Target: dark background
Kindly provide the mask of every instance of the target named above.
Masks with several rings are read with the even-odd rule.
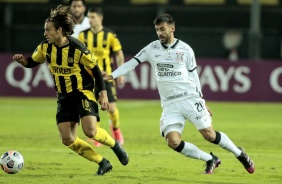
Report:
[[[153,1],[139,4],[129,0],[91,0],[87,2],[87,7],[100,6],[104,9],[104,26],[109,27],[116,32],[122,44],[125,55],[134,55],[145,46],[152,41],[157,39],[153,23],[154,19],[161,13],[169,13],[173,15],[176,21],[176,30],[175,35],[190,45],[195,51],[196,57],[209,58],[222,58],[226,57],[226,52],[223,45],[222,39],[225,32],[229,30],[240,30],[243,34],[243,38],[242,43],[238,49],[240,59],[248,59],[250,16],[250,4],[243,4],[238,0],[228,0],[218,3],[202,3],[204,4],[187,3],[183,0]],[[59,4],[67,5],[67,1],[53,0],[13,1],[13,4],[7,0],[0,0],[0,38],[1,42],[0,47],[0,52],[11,53],[18,52],[31,53],[40,42],[44,40],[43,34],[44,30],[44,21],[49,15],[50,9],[55,7]],[[272,1],[262,0],[261,9],[261,22],[260,59],[281,59],[282,8],[281,1]]]

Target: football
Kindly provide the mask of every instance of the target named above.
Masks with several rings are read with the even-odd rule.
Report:
[[[12,150],[5,152],[1,157],[0,163],[0,167],[1,167],[3,171],[9,174],[15,174],[19,172],[23,169],[24,163],[24,161],[23,156],[17,151]]]

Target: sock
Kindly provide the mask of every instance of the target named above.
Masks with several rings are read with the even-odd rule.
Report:
[[[219,145],[220,146],[224,149],[231,152],[237,157],[243,152],[234,145],[234,144],[225,133],[221,132],[216,132],[216,141],[214,143]],[[219,140],[218,141],[218,136],[221,139]]]
[[[103,157],[101,155],[94,151],[92,147],[87,143],[81,139],[77,137],[74,142],[70,145],[67,147],[71,149],[79,155],[89,160],[90,161],[94,162],[99,163],[102,161]]]
[[[96,122],[96,128],[100,128],[100,122]]]
[[[113,113],[108,113],[108,115],[110,119],[112,125],[114,129],[120,128],[119,127],[119,111],[117,107]]]
[[[95,140],[107,146],[110,146],[111,148],[114,147],[115,143],[115,141],[105,130],[101,128],[97,128],[97,130],[96,135],[92,138]]]
[[[209,154],[201,150],[196,146],[192,144],[187,142],[181,141],[180,145],[176,148],[174,150],[181,153],[182,154],[186,156],[191,158],[198,159],[205,161],[211,160],[212,158],[213,157]]]

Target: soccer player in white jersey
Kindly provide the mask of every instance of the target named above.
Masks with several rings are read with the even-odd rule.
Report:
[[[90,24],[89,20],[87,16],[85,16],[86,7],[85,2],[84,0],[70,0],[69,3],[70,9],[72,13],[73,17],[73,20],[75,24],[74,31],[74,32],[72,35],[73,37],[78,38],[79,33],[89,28],[90,28]]]
[[[198,130],[205,139],[210,142],[218,145],[224,149],[233,153],[249,173],[253,173],[255,169],[253,161],[248,156],[242,148],[235,146],[225,133],[214,130],[212,125],[211,112],[205,105],[205,101],[202,97],[201,87],[198,75],[196,69],[197,66],[193,50],[190,46],[174,36],[175,26],[175,22],[172,16],[168,14],[163,14],[155,19],[154,23],[156,32],[159,40],[152,42],[144,48],[134,57],[122,65],[109,75],[104,75],[104,80],[111,80],[128,73],[141,63],[147,61],[151,64],[155,72],[157,83],[159,93],[163,110],[160,122],[160,129],[161,133],[165,138],[169,147],[178,152],[188,157],[201,160],[206,162],[205,174],[211,174],[214,170],[221,162],[219,158],[211,153],[209,154],[201,150],[193,144],[182,140],[181,135],[185,125],[185,121],[188,120],[195,125]]]

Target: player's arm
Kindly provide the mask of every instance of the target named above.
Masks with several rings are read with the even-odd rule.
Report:
[[[118,50],[120,51],[115,52],[116,61],[117,65],[117,67],[120,67],[124,62],[124,54],[122,50]],[[117,83],[119,84],[123,84],[124,82],[124,76],[121,76],[117,78]]]
[[[99,102],[101,106],[101,110],[105,110],[109,109],[109,104],[108,100],[107,93],[105,85],[101,71],[99,67],[97,66],[99,65],[95,65],[93,69],[90,70],[92,71],[95,81],[95,86],[99,91],[100,95]]]
[[[13,60],[17,61],[19,63],[23,66],[27,68],[32,68],[38,65],[39,64],[41,63],[36,62],[30,57],[26,58],[21,54],[16,54],[13,56]]]
[[[135,69],[135,67],[139,65],[141,63],[138,58],[135,57],[130,60],[126,62],[119,67],[114,71],[113,71],[111,75],[104,74],[104,76],[103,76],[105,80],[110,80],[115,79],[126,74]]]

